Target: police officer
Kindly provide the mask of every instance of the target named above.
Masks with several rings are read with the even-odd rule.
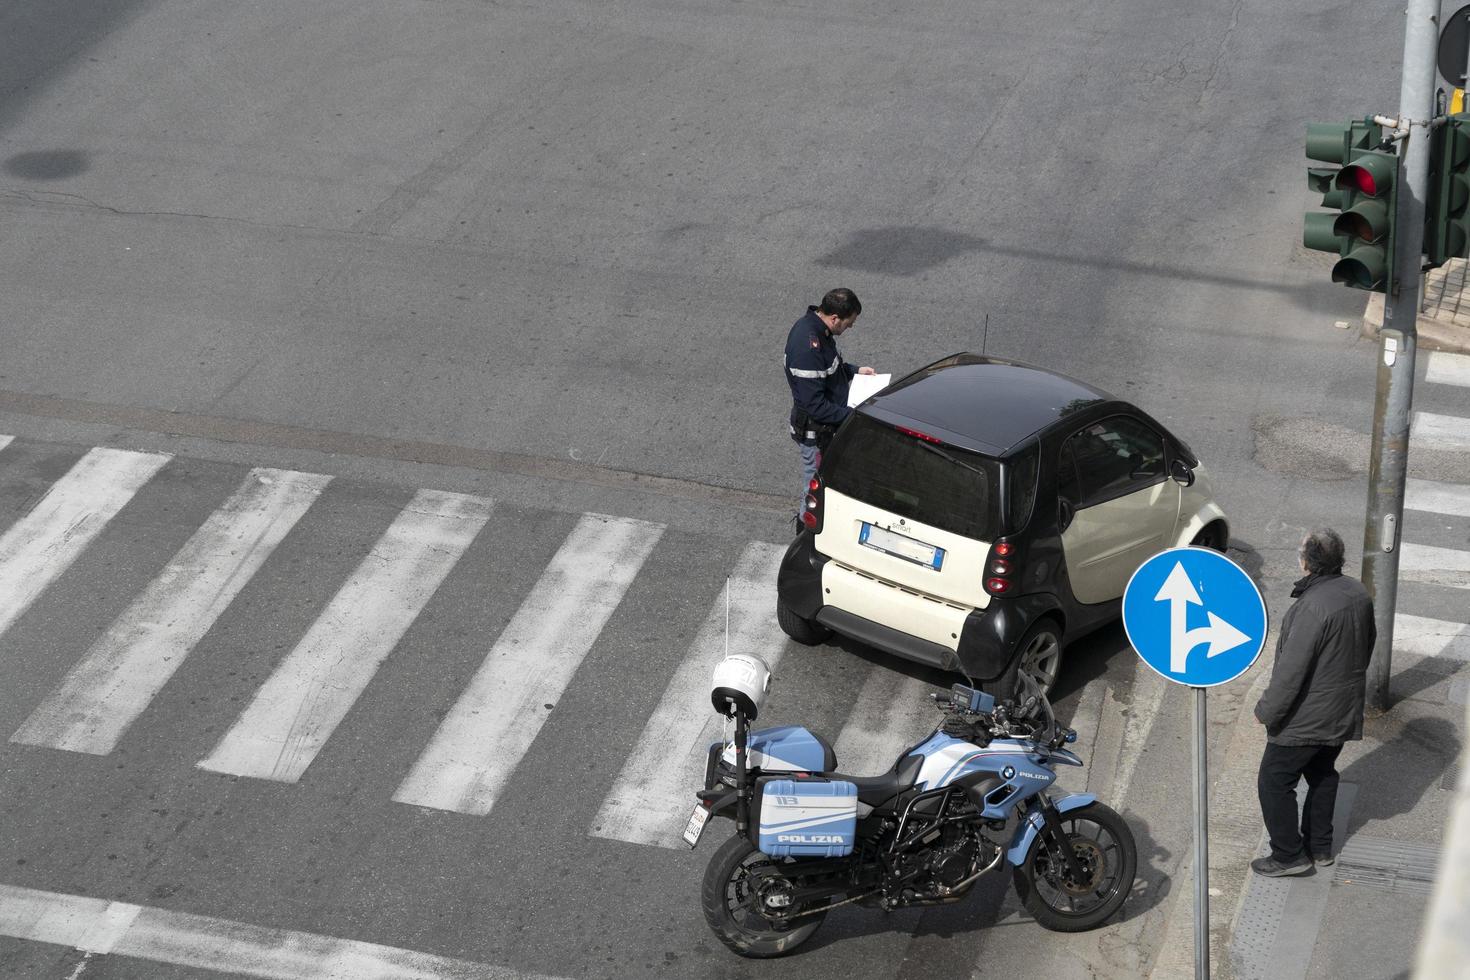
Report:
[[[846,404],[850,382],[855,374],[874,374],[874,368],[866,366],[856,368],[844,362],[836,347],[835,338],[853,326],[863,307],[851,289],[838,287],[829,291],[818,306],[808,306],[806,314],[791,327],[785,350],[785,366],[793,403],[789,419],[790,435],[799,444],[802,467],[802,484],[797,517],[799,523],[808,487],[820,464],[822,451],[839,425],[852,411]]]

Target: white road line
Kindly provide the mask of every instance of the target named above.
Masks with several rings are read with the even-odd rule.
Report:
[[[1411,441],[1414,448],[1470,452],[1470,419],[1460,417],[1415,411],[1413,415]]]
[[[51,582],[58,578],[136,492],[170,460],[170,455],[101,448],[91,450],[54,484],[32,510],[13,525],[0,539],[0,633],[5,632]]]
[[[207,519],[162,572],[107,631],[11,738],[12,742],[101,755],[107,754],[172,676],[190,652],[330,481],[329,476],[271,469],[253,469],[231,497]]]
[[[1457,353],[1435,351],[1429,353],[1427,370],[1425,380],[1432,383],[1438,383],[1470,387],[1470,356]]]
[[[9,435],[0,435],[0,450],[2,450],[13,441],[14,437]]]
[[[1135,665],[1135,676],[1130,696],[1119,756],[1116,762],[1110,795],[1107,799],[1108,805],[1121,812],[1126,802],[1136,768],[1155,723],[1164,698],[1171,683],[1138,659]]]
[[[299,779],[488,518],[493,504],[485,498],[422,489],[399,515],[291,653],[261,687],[251,703],[208,757],[196,764],[201,768],[224,773],[288,782]]]
[[[86,897],[0,884],[0,935],[76,949],[95,954],[111,954],[202,970],[280,980],[555,980],[547,977],[390,946],[226,920]]]
[[[1399,573],[1401,579],[1458,588],[1470,589],[1470,551],[1435,546],[1406,543],[1401,547]]]
[[[1423,657],[1445,658],[1470,663],[1470,625],[1401,613],[1396,613],[1394,620],[1393,645],[1395,653],[1404,652]]]
[[[932,732],[943,717],[927,694],[942,690],[924,681],[878,666],[873,666],[834,745],[839,771],[858,776],[878,775],[888,771],[902,751],[912,746]]]
[[[673,848],[685,847],[677,837],[694,804],[694,791],[701,789],[708,744],[721,738],[723,720],[711,707],[708,690],[713,669],[726,653],[726,609],[723,589],[647,724],[593,822],[590,834],[600,837]],[[730,579],[729,651],[760,655],[774,671],[787,642],[774,617],[776,571],[785,549],[777,545],[754,543],[744,551]]]
[[[1078,703],[1067,725],[1077,733],[1077,742],[1070,746],[1063,746],[1079,756],[1085,762],[1083,767],[1060,765],[1054,767],[1058,775],[1057,784],[1059,791],[1082,792],[1086,790],[1092,759],[1095,753],[1098,733],[1101,723],[1101,711],[1107,685],[1103,679],[1096,679],[1085,687],[1079,696]]]
[[[393,797],[398,802],[475,815],[488,813],[585,657],[663,533],[664,525],[587,513],[575,527],[518,610]]]
[[[1459,516],[1470,516],[1470,486],[1411,478],[1406,480],[1405,509]]]

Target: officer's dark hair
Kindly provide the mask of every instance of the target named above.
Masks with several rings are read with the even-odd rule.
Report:
[[[1318,528],[1310,532],[1303,541],[1300,552],[1302,558],[1310,574],[1341,574],[1344,558],[1344,547],[1342,539],[1335,531],[1329,528]]]
[[[818,309],[822,313],[835,316],[840,320],[846,320],[855,317],[861,313],[862,307],[860,302],[852,290],[842,287],[838,287],[827,292],[823,298]]]

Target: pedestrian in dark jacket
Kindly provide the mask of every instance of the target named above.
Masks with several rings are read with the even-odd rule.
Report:
[[[789,432],[801,449],[802,483],[797,519],[801,517],[808,488],[820,465],[821,454],[837,427],[852,412],[847,403],[850,380],[857,374],[874,374],[873,367],[856,367],[844,362],[836,347],[835,338],[853,326],[863,307],[852,290],[840,287],[828,291],[819,305],[809,306],[805,315],[797,320],[789,332],[785,347],[784,362],[792,397],[792,407],[789,417]]]
[[[1283,618],[1271,680],[1253,713],[1266,728],[1268,743],[1258,772],[1258,794],[1272,854],[1251,862],[1254,872],[1268,876],[1303,874],[1315,865],[1333,865],[1333,814],[1339,778],[1335,763],[1345,741],[1362,738],[1366,669],[1377,638],[1372,601],[1362,583],[1342,575],[1343,541],[1332,529],[1318,529],[1304,537],[1298,559],[1306,576],[1295,583],[1291,595],[1297,600]],[[1299,824],[1295,790],[1299,779],[1305,779],[1308,789]]]

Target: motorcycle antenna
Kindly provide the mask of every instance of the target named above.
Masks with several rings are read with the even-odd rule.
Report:
[[[730,612],[730,578],[727,574],[725,594],[725,656],[728,660],[729,654],[729,634]]]

